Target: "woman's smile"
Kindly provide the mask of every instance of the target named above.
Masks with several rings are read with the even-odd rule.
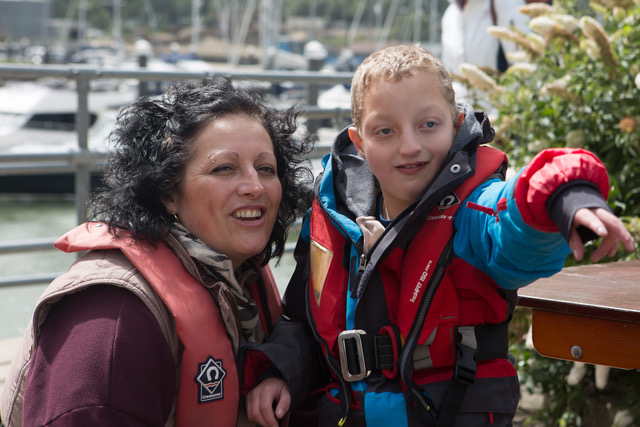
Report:
[[[260,218],[262,214],[260,210],[256,209],[254,210],[250,209],[246,209],[244,210],[240,210],[234,213],[234,217],[238,218],[247,219],[253,219]]]

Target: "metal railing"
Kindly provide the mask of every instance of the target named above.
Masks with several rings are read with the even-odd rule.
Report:
[[[352,73],[347,72],[277,71],[232,70],[188,71],[155,71],[143,69],[131,70],[122,70],[76,65],[47,65],[37,66],[10,64],[2,64],[0,68],[0,80],[35,80],[43,78],[56,78],[74,81],[77,95],[77,110],[75,114],[75,122],[77,137],[77,151],[65,153],[0,154],[0,176],[56,174],[73,173],[75,188],[74,194],[77,223],[85,222],[85,205],[91,190],[91,173],[103,169],[106,154],[89,150],[88,145],[90,123],[88,100],[92,81],[100,79],[114,79],[119,80],[136,79],[142,85],[146,82],[172,82],[186,80],[201,80],[221,75],[227,76],[235,81],[242,80],[273,84],[287,83],[302,84],[306,86],[308,93],[317,93],[317,88],[321,85],[350,84]],[[321,108],[317,106],[315,96],[307,96],[307,105],[297,107],[302,111],[301,117],[310,122],[328,118],[335,123],[350,118],[350,110],[343,108]],[[54,239],[39,239],[0,243],[0,255],[34,251],[53,250]],[[58,273],[36,275],[7,277],[0,278],[0,287],[47,283],[56,277]],[[312,153],[311,157],[319,157],[327,152],[327,147],[316,147]]]

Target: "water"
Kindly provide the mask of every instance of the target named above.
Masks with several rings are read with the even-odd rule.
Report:
[[[59,198],[42,200],[10,198],[0,200],[0,242],[5,243],[28,239],[56,238],[76,225],[76,216],[74,203],[72,199]],[[45,288],[47,284],[0,288],[0,340],[21,336],[25,330],[39,296]],[[0,255],[0,275],[4,278],[16,275],[62,273],[76,259],[76,255],[63,253],[57,250],[31,252],[20,254]],[[292,253],[286,253],[278,266],[272,265],[273,272],[279,288],[283,291],[294,268]]]
[[[54,238],[75,225],[75,208],[72,200],[39,200],[1,199],[0,204],[0,238],[3,243],[15,242],[19,240],[39,238]],[[47,285],[30,285],[26,286],[0,288],[0,339],[22,336],[38,297]],[[75,259],[74,255],[63,253],[59,251],[38,251],[19,254],[0,255],[0,273],[4,277],[31,274],[43,274],[63,271]]]

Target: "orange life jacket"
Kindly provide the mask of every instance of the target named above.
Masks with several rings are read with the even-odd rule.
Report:
[[[236,426],[240,398],[238,375],[234,353],[218,308],[212,296],[204,286],[188,273],[179,259],[167,245],[161,242],[154,246],[146,242],[124,237],[115,238],[103,223],[87,223],[77,227],[56,241],[54,246],[66,252],[90,250],[118,249],[123,252],[161,298],[175,319],[177,333],[184,348],[182,355],[177,402],[176,426],[185,427],[218,425],[223,426]],[[276,320],[281,313],[280,296],[268,266],[259,270],[265,287],[271,319]],[[250,292],[256,301],[261,300],[257,282],[250,285]],[[260,316],[266,333],[267,324],[265,313],[261,309]]]

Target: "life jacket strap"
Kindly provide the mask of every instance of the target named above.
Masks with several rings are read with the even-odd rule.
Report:
[[[372,371],[381,371],[389,378],[397,377],[398,367],[397,369],[398,354],[401,347],[400,336],[396,327],[383,327],[380,334],[368,334],[362,330],[349,330],[341,332],[338,337],[339,356],[342,376],[347,382],[359,381],[369,376]]]
[[[462,326],[457,328],[456,338],[457,344],[457,355],[454,367],[454,374],[450,382],[445,399],[438,413],[436,426],[449,426],[454,425],[468,387],[475,382],[477,370],[477,361],[505,358],[508,352],[508,321],[495,325]]]
[[[398,354],[401,344],[397,328],[391,327],[384,327],[381,334],[369,334],[362,330],[347,330],[339,334],[338,339],[339,356],[342,376],[348,382],[359,381],[368,377],[372,371],[382,371],[389,378],[394,378],[397,374]],[[461,326],[457,328],[457,356],[454,368],[454,378],[461,382],[471,384],[475,380],[476,366],[476,361],[504,358],[508,355],[508,322],[494,325]],[[416,371],[433,367],[429,354],[429,345],[433,339],[429,339],[426,344],[418,346],[414,353],[414,363],[416,367]]]

